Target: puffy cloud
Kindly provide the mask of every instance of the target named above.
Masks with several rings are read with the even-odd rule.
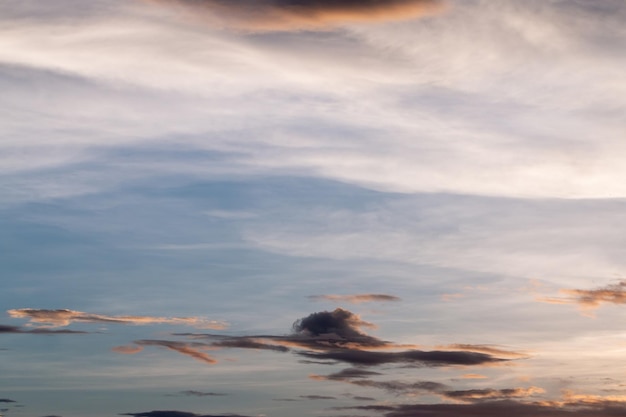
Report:
[[[326,295],[317,295],[309,296],[308,298],[315,301],[325,301],[344,302],[356,304],[367,302],[387,302],[400,301],[400,298],[392,295],[382,294],[363,294],[343,295],[330,294]]]
[[[226,328],[227,324],[222,322],[196,317],[165,317],[143,316],[110,316],[83,312],[66,309],[40,309],[25,308],[21,309],[14,309],[8,310],[8,314],[14,318],[28,318],[31,323],[41,324],[53,327],[61,327],[70,325],[72,322],[126,324],[138,325],[161,324],[184,325],[200,328],[218,330]]]
[[[329,29],[345,23],[386,21],[391,20],[406,20],[439,12],[444,8],[441,0],[365,0],[361,1],[349,0],[246,0],[237,2],[226,0],[143,0],[149,4],[155,4],[169,7],[180,12],[183,16],[193,17],[214,26],[224,26],[249,31],[281,31]]]

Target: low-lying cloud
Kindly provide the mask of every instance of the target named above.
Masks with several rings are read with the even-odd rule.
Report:
[[[598,308],[602,304],[626,304],[626,281],[620,281],[620,282],[589,290],[581,289],[561,289],[559,292],[564,295],[561,297],[552,297],[538,298],[539,301],[555,304],[574,304],[585,310]]]
[[[182,14],[213,25],[248,31],[286,31],[309,30],[328,30],[343,24],[397,20],[406,20],[439,13],[443,8],[443,1],[437,0],[273,0],[143,0],[148,4],[154,4],[169,8]]]
[[[67,326],[74,322],[91,323],[124,324],[138,325],[161,324],[184,325],[204,329],[220,330],[226,328],[227,324],[223,322],[196,317],[166,317],[144,316],[113,316],[89,313],[65,309],[39,309],[25,308],[8,310],[8,314],[14,318],[27,318],[30,322],[51,327],[62,327]]]
[[[348,303],[357,304],[368,302],[392,302],[401,301],[400,298],[392,295],[384,294],[360,294],[344,295],[328,294],[326,295],[314,295],[307,297],[311,300],[316,301],[323,301],[344,302]]]

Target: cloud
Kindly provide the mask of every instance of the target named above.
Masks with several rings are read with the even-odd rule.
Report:
[[[209,396],[225,396],[229,394],[221,393],[209,392],[205,392],[193,390],[184,390],[186,391],[181,391],[180,394],[188,396],[204,397]]]
[[[8,314],[14,318],[28,318],[31,323],[43,324],[52,327],[61,327],[70,325],[73,322],[127,324],[138,325],[161,324],[183,325],[206,329],[220,330],[226,328],[227,324],[222,322],[196,317],[173,317],[169,318],[165,317],[143,316],[110,316],[63,309],[37,309],[25,308],[8,310]]]
[[[337,398],[332,396],[316,395],[300,395],[299,398],[307,399],[312,400],[324,400],[337,399]]]
[[[524,358],[529,356],[525,353],[507,350],[488,345],[464,344],[452,344],[448,345],[443,345],[437,346],[438,349],[453,350],[460,350],[476,352],[489,354],[494,355],[498,355],[499,357],[518,358]]]
[[[371,411],[383,411],[385,417],[414,417],[418,416],[439,417],[500,417],[504,415],[511,417],[610,417],[616,417],[626,414],[626,408],[625,404],[608,401],[591,405],[579,403],[570,403],[563,405],[537,402],[529,403],[512,400],[502,400],[500,401],[491,401],[468,404],[402,404],[394,406],[365,406],[343,407],[343,409],[353,409]]]
[[[361,379],[373,375],[382,375],[379,373],[366,371],[355,368],[348,368],[336,373],[324,376],[322,375],[309,375],[311,379],[317,380],[340,381],[363,387],[382,389],[394,394],[406,393],[429,392],[439,392],[447,389],[447,385],[431,381],[408,382],[391,380],[392,381],[377,381],[366,379]]]
[[[517,388],[495,389],[474,389],[468,390],[446,391],[442,393],[445,397],[455,400],[467,401],[502,399],[522,397],[527,397],[546,392],[542,388],[536,387],[530,387],[528,388]]]
[[[54,330],[42,328],[34,329],[24,329],[18,326],[0,325],[0,333],[14,333],[37,334],[85,334],[88,332],[82,331],[76,331],[64,329],[62,330]]]
[[[226,413],[218,414],[198,414],[189,412],[177,411],[166,411],[157,410],[153,411],[136,413],[124,413],[118,415],[125,415],[137,417],[249,417],[244,415]]]
[[[464,351],[433,351],[411,350],[396,352],[383,352],[373,351],[344,349],[324,352],[312,352],[308,351],[298,352],[298,354],[309,358],[318,359],[335,360],[349,363],[353,365],[372,366],[395,363],[413,364],[417,366],[449,366],[456,365],[463,366],[492,365],[504,363],[510,359],[498,358],[488,354]]]
[[[231,336],[196,333],[174,333],[174,336],[185,336],[189,338],[209,340],[211,342],[179,342],[163,340],[138,340],[132,343],[138,346],[119,346],[112,349],[116,352],[133,354],[139,352],[143,346],[161,346],[212,364],[217,361],[199,350],[231,348],[250,349],[260,349],[281,352],[293,352],[297,355],[322,363],[331,365],[337,362],[342,362],[360,366],[374,366],[394,363],[433,367],[442,366],[468,366],[481,365],[485,366],[502,364],[519,357],[509,352],[482,345],[457,345],[468,347],[468,349],[424,351],[420,350],[393,350],[410,346],[397,344],[379,339],[362,332],[361,327],[377,327],[373,324],[365,321],[357,315],[340,307],[332,311],[322,311],[310,314],[296,321],[293,325],[291,334],[284,336],[267,335]],[[346,378],[369,375],[356,370],[348,370],[352,375],[339,375]],[[491,353],[501,353],[503,357],[496,357]]]
[[[185,355],[202,362],[212,365],[218,361],[201,350],[215,349],[211,345],[203,343],[191,342],[184,342],[160,340],[138,340],[133,342],[136,346],[122,346],[114,347],[112,350],[118,353],[129,354],[134,354],[140,352],[144,346],[153,346],[162,347]]]
[[[438,0],[364,0],[360,1],[350,0],[247,0],[234,2],[229,0],[143,0],[149,4],[155,4],[169,7],[180,12],[185,16],[193,17],[208,24],[248,31],[285,31],[308,30],[327,30],[346,23],[373,22],[395,20],[407,20],[440,12],[443,8],[443,2]]]
[[[356,304],[367,302],[387,302],[400,301],[400,298],[392,295],[382,294],[365,294],[343,295],[327,294],[329,295],[317,295],[309,296],[308,298],[315,301],[322,301],[324,300],[329,301],[344,302]]]
[[[559,292],[565,297],[552,297],[538,298],[538,301],[555,304],[576,304],[582,309],[597,309],[602,303],[613,304],[626,304],[626,281],[620,281],[620,282],[589,290],[579,289],[561,289]]]
[[[0,403],[15,403],[16,401],[9,399],[4,398],[0,398]]]

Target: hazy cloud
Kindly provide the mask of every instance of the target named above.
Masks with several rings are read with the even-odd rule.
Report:
[[[332,396],[314,395],[300,395],[299,398],[307,399],[312,400],[324,400],[335,399],[337,398]]]
[[[186,391],[181,391],[180,394],[188,396],[204,397],[211,396],[225,396],[229,394],[221,393],[209,392],[205,392],[193,390],[184,390]]]
[[[443,2],[438,0],[364,0],[360,1],[350,0],[245,0],[241,1],[219,0],[144,0],[145,3],[165,6],[180,12],[183,16],[192,17],[218,27],[222,26],[249,31],[325,30],[345,23],[370,22],[393,20],[406,20],[439,12],[443,9]]]
[[[307,297],[310,299],[316,301],[322,301],[324,300],[329,301],[344,302],[356,304],[367,302],[387,302],[400,301],[400,298],[392,295],[382,294],[363,294],[343,295],[330,294],[326,295],[314,295]]]
[[[200,328],[220,330],[226,328],[227,324],[222,322],[196,317],[173,317],[169,318],[165,317],[143,316],[110,316],[63,309],[56,309],[54,310],[25,308],[8,310],[8,314],[14,318],[28,318],[30,322],[55,327],[69,326],[72,322],[95,323],[129,324],[136,325],[161,324],[185,325]]]
[[[84,334],[88,332],[82,331],[76,331],[64,329],[60,330],[55,330],[42,328],[34,329],[26,329],[16,326],[0,325],[0,333],[16,333],[39,334]]]
[[[466,401],[472,401],[490,399],[490,400],[523,397],[527,397],[546,392],[542,388],[536,387],[529,387],[527,388],[518,388],[496,389],[475,389],[467,390],[447,391],[443,392],[443,395],[448,398],[455,400]]]
[[[619,304],[626,304],[626,281],[620,281],[620,282],[591,290],[577,289],[561,289],[560,293],[564,295],[563,297],[554,297],[538,298],[539,301],[556,304],[576,304],[585,309],[594,309],[599,307],[602,303]]]
[[[193,358],[199,361],[209,364],[213,364],[218,363],[216,359],[201,351],[213,349],[211,345],[203,343],[193,342],[183,342],[159,340],[139,340],[132,342],[137,345],[137,349],[132,346],[121,346],[112,349],[119,353],[132,354],[137,353],[142,350],[143,346],[153,346],[162,347],[182,354]]]
[[[0,398],[0,403],[15,403],[16,401],[9,399],[4,398]]]

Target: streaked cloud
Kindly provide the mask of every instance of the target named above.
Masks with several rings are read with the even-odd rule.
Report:
[[[186,391],[181,391],[180,394],[188,396],[201,397],[221,396],[225,396],[229,394],[224,393],[208,392],[199,391],[195,390],[184,390]]]
[[[324,295],[314,295],[307,297],[314,301],[322,301],[345,302],[347,303],[358,304],[366,302],[391,302],[402,301],[399,297],[391,295],[385,294],[357,294],[347,295],[328,294]]]
[[[538,301],[554,304],[573,304],[577,305],[584,310],[595,309],[599,307],[603,304],[626,304],[626,281],[620,281],[620,282],[589,290],[581,289],[561,289],[559,292],[564,296],[560,297],[537,297]]]
[[[148,4],[154,4],[169,7],[187,17],[193,17],[197,20],[218,27],[222,26],[247,31],[287,31],[310,30],[327,30],[346,23],[377,22],[395,20],[407,20],[440,12],[443,8],[443,2],[438,0],[394,0],[380,1],[372,0],[360,1],[342,0],[338,1],[316,0],[295,1],[291,0],[247,0],[234,2],[226,0],[143,0]]]
[[[141,352],[144,346],[151,346],[162,347],[182,354],[190,357],[196,360],[212,365],[217,363],[217,360],[203,351],[204,350],[214,350],[215,348],[208,344],[195,342],[184,342],[160,340],[138,340],[133,342],[135,345],[125,346],[119,346],[112,349],[115,352],[125,354],[133,354]]]
[[[233,414],[229,413],[225,414],[224,413],[218,414],[198,414],[190,412],[179,411],[165,410],[154,410],[154,411],[134,413],[124,413],[118,415],[124,415],[136,417],[250,417],[237,414]]]
[[[140,325],[161,324],[184,325],[198,328],[220,330],[227,327],[227,323],[196,317],[165,317],[143,316],[112,316],[89,313],[64,309],[51,310],[47,309],[37,309],[25,308],[8,310],[8,314],[14,318],[25,318],[29,319],[31,323],[46,325],[52,327],[61,327],[70,325],[72,322],[93,323],[122,324]]]
[[[85,334],[88,332],[82,331],[77,331],[65,329],[57,330],[49,329],[45,328],[27,329],[18,326],[0,325],[0,333],[13,333],[36,334]]]
[[[461,401],[477,401],[482,400],[503,399],[523,397],[528,397],[545,393],[544,389],[537,387],[530,387],[526,388],[517,388],[495,389],[472,389],[468,390],[446,391],[441,394],[450,399]]]

